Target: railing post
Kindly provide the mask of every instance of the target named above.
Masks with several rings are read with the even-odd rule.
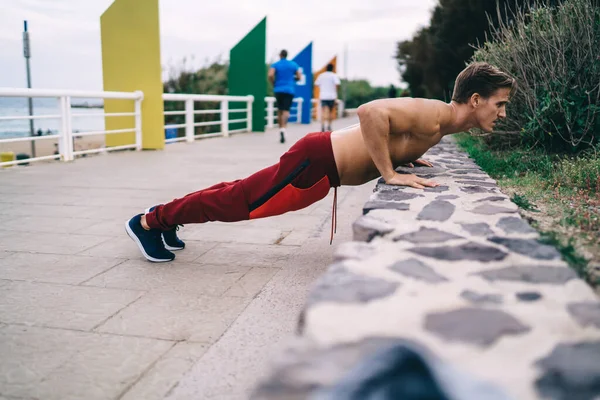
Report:
[[[194,142],[195,138],[194,131],[194,99],[185,99],[185,132],[186,142],[190,143]]]
[[[319,98],[318,100],[317,98],[315,104],[316,108],[317,120],[319,122],[321,122],[322,114],[322,109]]]
[[[59,139],[59,151],[64,161],[74,161],[73,150],[73,140],[71,118],[71,102],[69,96],[61,96],[61,125],[62,129],[61,136]]]
[[[304,99],[300,97],[298,98],[297,99],[297,105],[296,122],[297,124],[301,124],[302,122],[302,113],[303,103]]]
[[[229,101],[227,100],[222,100],[221,103],[221,131],[224,137],[228,137],[229,135]]]
[[[274,126],[274,105],[275,99],[273,98],[266,98],[267,106],[267,128],[273,128]]]
[[[341,118],[344,116],[345,104],[343,100],[339,100],[339,99],[337,100],[338,104],[338,117]]]
[[[143,139],[142,134],[142,110],[143,92],[139,91],[136,91],[139,97],[135,99],[134,107],[135,117],[135,126],[136,148],[137,152],[142,150],[142,143]]]
[[[64,161],[68,161],[67,155],[68,156],[66,147],[68,142],[67,129],[68,131],[68,115],[66,111],[66,97],[64,96],[59,97],[61,123],[60,136],[58,140],[58,150],[63,162]]]
[[[69,139],[68,142],[68,157],[69,161],[74,161],[74,140],[72,122],[73,121],[72,116],[71,101],[71,97],[67,95],[66,100],[66,109],[68,117],[67,119],[68,123],[68,127],[67,134]]]
[[[248,132],[252,132],[252,122],[253,102],[254,98],[251,94],[249,97],[248,95],[247,108],[247,130]]]

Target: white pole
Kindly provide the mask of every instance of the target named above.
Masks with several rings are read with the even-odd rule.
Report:
[[[135,125],[136,147],[137,152],[142,150],[142,143],[143,139],[142,134],[142,107],[143,93],[139,91],[135,92],[141,95],[139,98],[135,100],[134,106],[135,118]]]
[[[317,115],[317,121],[320,122],[322,121],[322,108],[320,102],[321,101],[317,99],[316,103]]]
[[[345,103],[343,100],[339,100],[339,98],[337,102],[338,104],[338,108],[339,118],[342,118],[344,113],[345,107]]]
[[[222,100],[221,103],[221,131],[224,137],[228,137],[229,135],[229,102],[226,100]]]
[[[185,132],[186,142],[190,143],[194,142],[194,103],[194,99],[186,99],[185,102]]]
[[[64,162],[68,161],[67,155],[68,157],[66,146],[67,148],[68,138],[67,134],[68,126],[68,121],[67,123],[68,116],[66,110],[66,96],[61,96],[59,99],[60,108],[61,122],[60,136],[58,142],[58,150],[61,157]]]
[[[300,97],[300,98],[297,99],[297,112],[296,123],[301,124],[302,122],[302,111],[303,103],[304,99]]]
[[[247,130],[248,132],[252,132],[252,124],[253,120],[252,116],[253,110],[253,102],[254,98],[252,95],[248,96],[247,107]]]
[[[266,99],[267,103],[267,128],[273,128],[274,126],[274,105],[275,99],[273,98],[268,98]]]
[[[24,21],[23,42],[23,53],[26,60],[26,65],[27,87],[31,89],[31,81],[30,60],[31,54],[30,45],[30,41],[27,21]],[[28,106],[29,116],[33,116],[33,109],[32,98],[28,96]],[[35,136],[34,129],[34,124],[33,119],[29,119],[30,131],[30,135],[31,137]],[[32,139],[31,144],[32,159],[36,157],[35,143]]]
[[[66,141],[65,147],[66,157],[65,155],[66,161],[73,161],[74,159],[73,151],[74,143],[74,138],[72,132],[72,125],[71,104],[71,100],[70,96],[65,96],[64,99],[65,106],[64,107],[65,111],[66,129],[65,135]]]

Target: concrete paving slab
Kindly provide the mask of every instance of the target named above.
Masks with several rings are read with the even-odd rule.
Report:
[[[22,324],[80,330],[90,330],[138,298],[142,293],[137,291],[84,287],[42,283],[20,282],[15,281],[0,287],[0,321],[10,324]]]
[[[206,296],[175,290],[162,290],[149,293],[99,327],[96,331],[121,335],[149,337],[170,340],[212,343],[219,338],[247,305],[251,299],[238,297]]]
[[[125,289],[140,291],[160,290],[168,290],[213,296],[219,296],[226,292],[233,284],[248,272],[251,268],[245,267],[238,270],[225,273],[214,269],[209,273],[199,265],[183,263],[170,263],[168,269],[159,264],[150,263],[144,260],[129,260],[86,282],[84,286],[90,286],[106,288]]]
[[[151,339],[106,335],[68,330],[20,326],[10,326],[0,331],[0,353],[2,357],[0,364],[0,386],[4,395],[22,398],[33,398],[53,400],[80,399],[110,399],[117,398],[140,378],[147,369],[174,346],[173,342]]]
[[[24,252],[31,252],[55,254],[76,254],[86,250],[106,241],[112,238],[105,236],[77,235],[59,233],[40,233],[24,232],[4,231],[0,245],[0,250],[4,250]]]
[[[19,280],[38,282],[58,283],[76,285],[92,278],[99,274],[108,270],[126,260],[114,258],[91,257],[72,255],[19,253],[15,252],[6,257],[2,261],[2,268],[0,268],[0,279]]]

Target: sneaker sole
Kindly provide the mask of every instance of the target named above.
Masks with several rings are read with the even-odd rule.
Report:
[[[161,234],[161,238],[166,249],[170,251],[176,251],[184,249],[184,247],[173,247],[168,245],[165,241],[163,236]],[[150,213],[150,209],[152,207],[150,207],[146,209],[145,210],[145,214],[146,214]]]
[[[148,261],[160,263],[158,262],[168,262],[173,260],[171,259],[159,259],[152,257],[146,253],[141,243],[137,237],[133,232],[129,226],[129,220],[125,222],[125,229],[128,235],[137,245],[144,256]]]
[[[184,249],[184,247],[174,247],[170,246],[165,242],[164,237],[163,238],[161,234],[161,238],[166,249],[170,251],[176,251]]]

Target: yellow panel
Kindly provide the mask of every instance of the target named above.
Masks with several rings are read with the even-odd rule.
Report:
[[[162,98],[163,87],[161,78],[159,16],[158,0],[115,0],[100,18],[101,25],[102,59],[104,91],[124,91],[131,92],[137,90],[143,91],[144,97],[142,104],[142,145],[144,149],[163,149],[165,144],[164,127],[164,106]],[[106,130],[127,129],[134,127],[134,117],[106,117]],[[105,100],[105,112],[134,112],[133,101],[115,100]],[[106,146],[132,145],[135,141],[135,133],[106,135]]]

